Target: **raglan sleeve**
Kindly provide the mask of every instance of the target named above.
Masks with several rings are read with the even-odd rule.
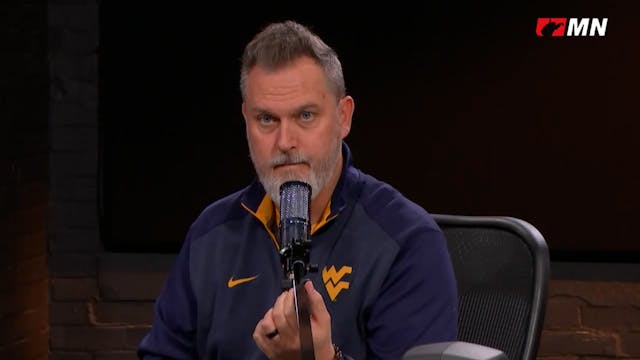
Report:
[[[457,286],[453,269],[444,234],[433,222],[433,226],[417,227],[410,230],[398,241],[399,249],[389,269],[366,325],[368,333],[367,339],[368,350],[372,359],[400,359],[405,352],[414,346],[431,343],[457,340]]]

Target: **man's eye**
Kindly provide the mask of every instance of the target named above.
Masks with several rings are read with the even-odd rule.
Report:
[[[311,112],[307,111],[303,111],[300,116],[302,120],[308,121],[312,119],[313,119],[313,114]]]
[[[267,114],[262,114],[258,116],[258,119],[261,124],[271,124],[273,121],[273,117]]]

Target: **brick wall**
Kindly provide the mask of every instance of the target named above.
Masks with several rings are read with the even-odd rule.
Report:
[[[51,136],[51,220],[49,241],[50,297],[50,346],[52,359],[90,360],[135,359],[135,347],[149,327],[153,301],[173,260],[171,255],[145,254],[116,254],[104,252],[99,240],[96,197],[97,157],[97,83],[98,7],[95,1],[83,0],[65,1],[49,0],[49,12],[51,88],[50,120]],[[640,299],[640,282],[554,280],[551,284],[549,305],[540,350],[539,357],[549,360],[591,360],[609,358],[640,359]]]
[[[97,131],[98,7],[95,1],[51,1],[49,3],[49,48],[51,87],[50,107],[51,171],[49,251],[50,289],[50,347],[52,359],[134,359],[136,345],[148,326],[152,303],[162,276],[152,270],[157,263],[141,257],[104,253],[98,237],[97,196]]]
[[[586,359],[605,358],[631,358],[640,359],[640,282],[554,280],[551,284],[546,319],[538,357],[558,359],[574,359],[578,357]]]
[[[47,101],[46,32],[46,4],[32,1],[24,1],[11,4],[0,5],[0,140],[0,359],[23,359],[27,360],[46,359],[48,350],[48,328],[46,247],[48,196]]]
[[[52,265],[52,269],[51,338],[52,359],[81,359],[118,360],[136,359],[135,348],[148,329],[151,319],[153,301],[164,279],[166,270],[170,265],[172,256],[148,254],[112,254],[100,252],[86,255],[52,254],[52,258],[58,258],[67,263],[66,269]]]

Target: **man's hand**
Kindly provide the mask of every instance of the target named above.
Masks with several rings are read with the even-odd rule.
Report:
[[[300,346],[299,331],[296,317],[293,290],[290,289],[279,296],[272,307],[257,324],[253,334],[253,338],[257,345],[269,359],[300,359]],[[304,286],[308,298],[315,357],[318,360],[333,360],[334,352],[331,335],[331,319],[320,293],[315,290],[311,281],[307,281]]]

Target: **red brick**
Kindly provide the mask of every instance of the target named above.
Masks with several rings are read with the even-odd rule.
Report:
[[[20,140],[14,144],[13,149],[18,155],[14,159],[18,160],[18,165],[20,173],[20,180],[23,182],[35,179],[46,179],[47,163],[48,158],[47,154],[49,146],[47,131],[29,131],[37,129],[32,128],[20,134]],[[26,123],[24,125],[32,127],[36,124],[30,124]]]
[[[65,126],[74,125],[78,126],[96,125],[96,113],[95,109],[88,109],[82,106],[70,103],[52,102],[49,109],[52,119],[55,119],[56,126]]]
[[[68,127],[64,127],[56,126],[51,129],[50,133],[51,141],[50,145],[53,151],[80,151],[94,147],[97,143],[97,129],[94,127],[80,127],[76,126]]]
[[[112,351],[110,352],[99,352],[95,353],[94,360],[138,360],[138,358],[135,351]]]
[[[580,359],[576,356],[571,355],[555,356],[541,356],[539,355],[535,358],[538,360],[577,360]]]
[[[22,184],[19,191],[19,195],[20,207],[24,209],[40,206],[48,204],[49,189],[47,183],[42,181],[30,181]]]
[[[86,23],[94,23],[97,21],[95,16],[87,16],[87,14],[81,15],[85,12],[77,12],[75,16],[71,16],[72,13],[66,5],[61,5],[65,7],[64,13],[67,13],[66,17],[72,19],[69,19],[63,29],[60,43],[60,47],[64,54],[77,55],[87,54],[93,52],[96,47],[98,42],[97,36],[97,31],[87,31],[88,28],[93,29]],[[65,100],[75,103],[84,103],[88,101],[87,99],[79,98],[75,96],[72,97],[65,93]],[[72,1],[67,0],[61,3],[86,3],[86,1],[80,1],[76,0]],[[80,22],[84,23],[81,25],[72,25]],[[89,83],[90,78],[84,81]],[[81,89],[76,92],[82,93]],[[78,6],[74,4],[73,7]]]
[[[13,289],[9,292],[0,294],[0,319],[12,314],[22,313],[25,311],[47,305],[48,283],[45,278],[34,283],[20,285]]]
[[[584,326],[596,329],[619,330],[640,330],[640,309],[627,306],[623,307],[584,307],[582,310],[582,317]]]
[[[50,195],[53,202],[76,201],[95,201],[97,196],[96,180],[95,177],[74,177],[63,174],[57,174],[58,176],[51,178],[51,190]]]
[[[546,329],[559,329],[576,328],[580,327],[580,307],[584,302],[574,298],[556,297],[548,300],[543,328]]]
[[[538,355],[542,356],[547,355],[598,355],[611,356],[618,355],[615,350],[616,348],[616,339],[614,335],[600,334],[591,333],[586,331],[577,331],[573,332],[561,331],[548,331],[544,330],[542,334]]]
[[[89,325],[88,306],[88,302],[53,302],[50,306],[50,325]]]
[[[50,166],[52,170],[51,177],[66,175],[70,177],[81,176],[96,176],[97,172],[97,151],[84,151],[82,152],[51,152],[50,157]]]
[[[127,347],[132,349],[136,349],[138,345],[144,336],[149,332],[150,326],[137,326],[135,327],[130,327],[127,329],[126,340]]]
[[[29,136],[35,141],[30,144],[23,145],[34,149],[29,149],[30,155],[27,156],[21,159],[18,163],[20,174],[20,181],[23,183],[27,183],[35,181],[47,185],[47,176],[49,168],[48,163],[49,156],[47,147],[48,145],[48,133]],[[48,193],[39,192],[39,198],[46,202],[48,201]],[[36,151],[36,147],[40,147],[40,149]],[[27,142],[30,140],[26,140],[22,142]]]
[[[77,352],[57,351],[53,351],[51,354],[51,359],[49,360],[93,360],[91,353],[85,352]]]
[[[47,278],[47,260],[46,255],[44,252],[43,254],[30,259],[22,260],[4,265],[0,269],[3,269],[0,272],[0,293],[8,291],[13,291],[18,286],[32,283],[43,280]]]
[[[30,259],[47,254],[47,232],[45,227],[39,228],[34,221],[29,232],[24,231],[17,228],[9,231],[15,231],[15,233],[2,236],[7,236],[10,241],[4,241],[0,242],[0,264],[14,264],[20,261]],[[19,227],[23,225],[13,223],[10,227]]]
[[[27,254],[28,258],[46,251],[47,220],[49,208],[47,202],[27,209],[22,209],[9,214],[6,219],[3,219],[3,227],[8,234],[10,238],[21,237],[19,241],[3,241],[0,245],[0,249],[18,249],[31,250]],[[1,253],[0,260],[5,259],[3,256],[8,254]],[[30,239],[34,235],[40,235],[35,239]],[[29,245],[24,242],[32,240]]]
[[[94,278],[75,278],[69,279],[65,278],[51,279],[51,288],[53,300],[86,300],[94,298],[97,298],[98,294],[97,285],[97,280]]]
[[[64,101],[79,103],[92,103],[98,100],[98,90],[95,83],[86,81],[77,81],[69,80],[64,83],[66,92]],[[77,44],[81,41],[95,41],[94,37],[97,36],[94,32],[67,32],[69,31],[63,33],[63,43],[72,43]],[[95,150],[95,146],[94,148],[85,149],[85,151]]]
[[[55,278],[88,277],[95,277],[97,273],[97,258],[95,254],[53,254],[49,256],[49,267],[51,276]]]
[[[102,250],[102,245],[99,240],[98,229],[71,229],[64,231],[54,232],[49,241],[50,253],[86,253],[95,254]]]
[[[636,357],[640,357],[640,332],[635,332],[631,333],[624,333],[620,335],[621,341],[621,347],[623,352],[628,356]]]
[[[100,289],[100,293],[103,299],[108,300],[144,300],[153,301],[157,296],[164,283],[167,274],[163,272],[148,272],[144,271],[136,272],[115,272],[109,271],[107,272],[100,272],[99,279]]]
[[[125,326],[101,327],[95,327],[79,326],[75,327],[69,326],[64,327],[58,326],[51,327],[51,345],[52,349],[79,351],[133,350],[137,349],[132,338],[132,330]]]
[[[94,322],[100,324],[122,324],[135,325],[150,324],[153,316],[153,302],[100,302],[96,303],[90,303],[89,305]]]
[[[549,291],[549,296],[552,298],[559,295],[566,296],[575,297],[595,306],[640,306],[640,282],[635,283],[625,282],[603,281],[582,281],[554,280],[550,282]]]
[[[0,359],[31,359],[46,358],[48,351],[48,334],[46,330],[33,334],[26,338],[24,338],[19,341],[4,344],[0,345]]]
[[[52,202],[53,210],[50,222],[50,229],[56,233],[71,228],[97,228],[98,224],[98,216],[95,201],[89,201],[83,202],[79,201],[58,201],[56,202]]]
[[[2,318],[2,325],[0,328],[0,342],[10,342],[29,337],[47,330],[49,325],[48,322],[48,310],[46,304],[43,304],[38,307]]]

